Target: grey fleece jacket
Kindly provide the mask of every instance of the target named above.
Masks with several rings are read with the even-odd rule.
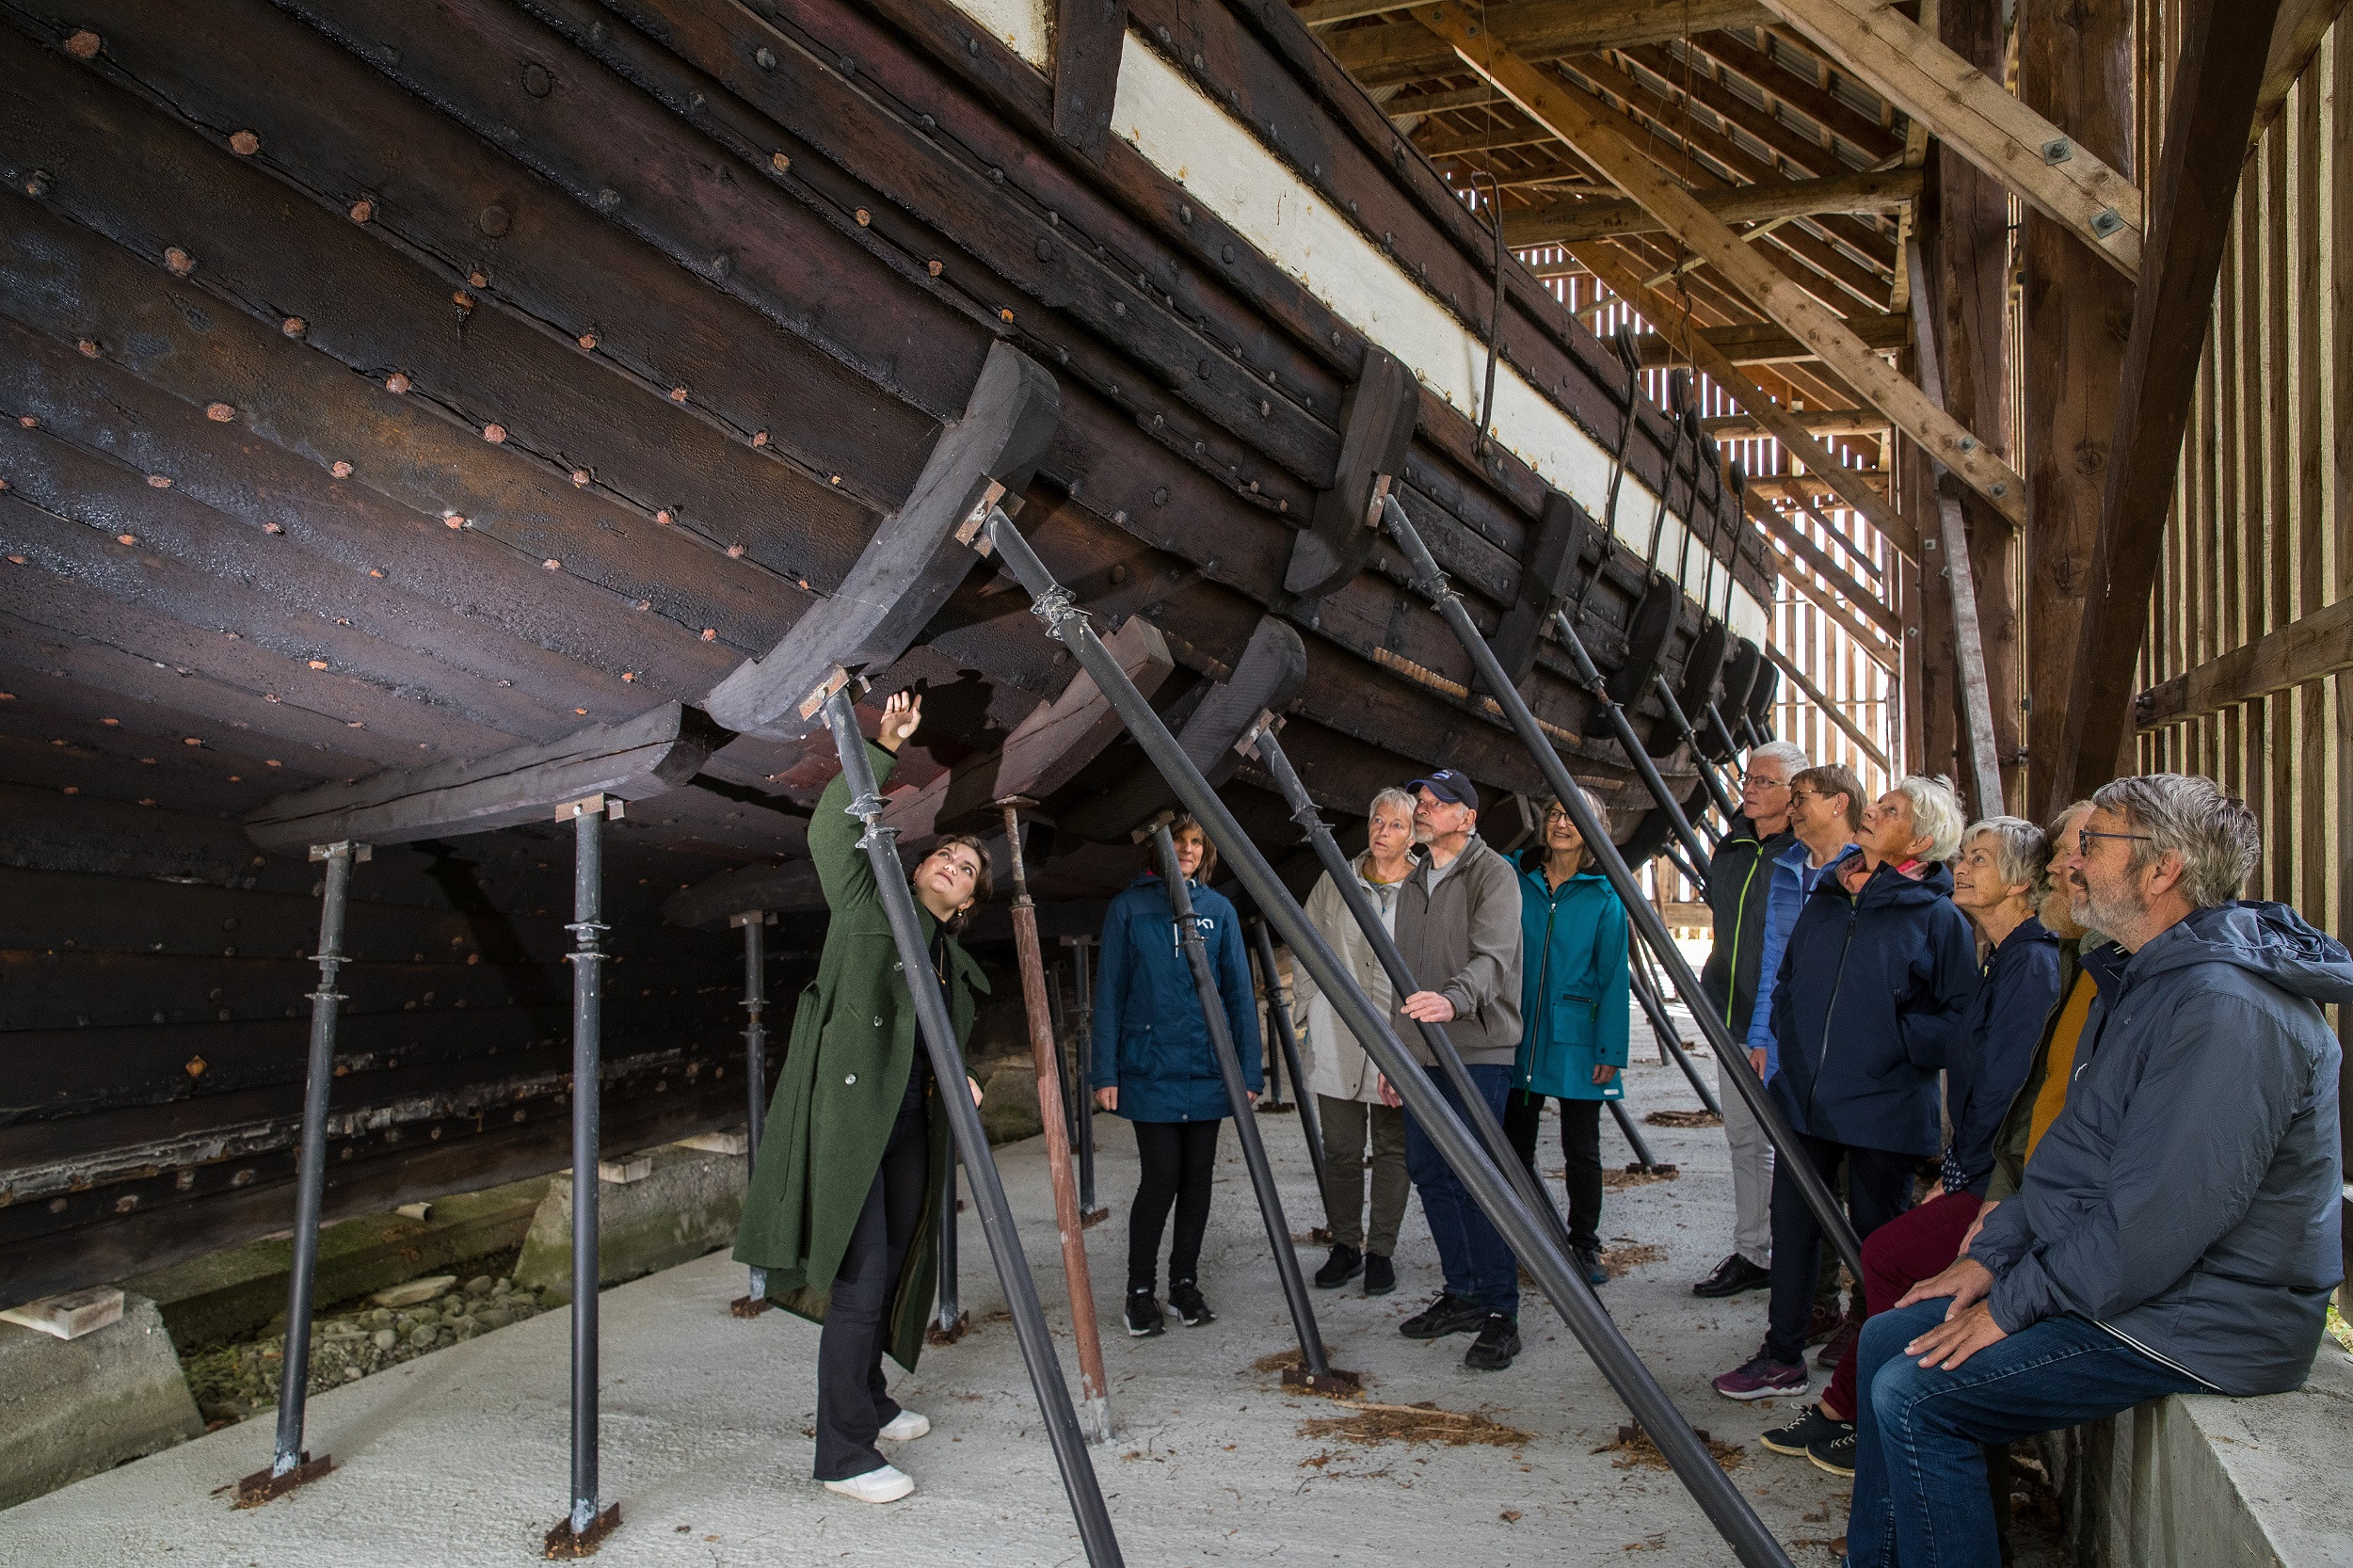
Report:
[[[1466,1065],[1513,1065],[1522,1029],[1520,1006],[1523,938],[1518,874],[1508,859],[1473,833],[1461,855],[1448,866],[1432,888],[1432,865],[1425,856],[1406,879],[1399,895],[1394,936],[1409,969],[1421,988],[1447,996],[1457,1016],[1444,1027]],[[1416,1023],[1393,1007],[1390,1020],[1399,1036],[1426,1066],[1434,1061]]]
[[[2341,1054],[2320,1004],[2353,1000],[2353,954],[2280,904],[2237,903],[2198,911],[2128,957],[2110,948],[2085,957],[2099,987],[2064,1108],[2038,1145],[2017,1195],[1995,1208],[1970,1250],[1996,1276],[1990,1310],[2006,1333],[2064,1312],[2087,1319],[2229,1396],[2289,1391],[2306,1379],[2324,1330],[2327,1295],[2343,1277],[2338,1212],[2343,1180],[2337,1101]]]

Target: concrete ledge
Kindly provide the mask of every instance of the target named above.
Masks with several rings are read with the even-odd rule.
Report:
[[[2204,1396],[2171,1397],[2095,1425],[2056,1434],[2046,1443],[2082,1563],[2094,1568],[2332,1568],[2353,1561],[2353,1504],[2341,1481],[2345,1433],[2353,1430],[2353,1359],[2332,1341],[2324,1341],[2309,1382],[2295,1393],[2247,1400]]]
[[[144,1297],[128,1296],[120,1320],[70,1340],[11,1323],[0,1323],[0,1510],[201,1434],[204,1430],[156,1304]]]
[[[641,1176],[624,1182],[601,1181],[599,1197],[600,1285],[610,1286],[684,1263],[734,1241],[748,1181],[748,1161],[743,1155],[726,1155],[672,1144],[606,1164],[648,1165]],[[572,1184],[568,1172],[551,1177],[546,1194],[530,1226],[513,1276],[518,1287],[552,1289],[568,1297],[571,1284]]]

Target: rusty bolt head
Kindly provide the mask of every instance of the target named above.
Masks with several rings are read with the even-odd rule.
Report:
[[[78,786],[67,786],[62,789],[62,792],[68,795],[77,795],[80,792]]]
[[[208,420],[217,423],[228,423],[234,419],[234,409],[230,404],[223,402],[215,402],[207,405],[206,413]]]
[[[383,569],[379,568],[370,568],[369,574],[372,578],[380,580],[384,578],[386,574]]]
[[[357,729],[365,728],[363,721],[346,721],[346,727]]]
[[[640,611],[646,611],[650,609],[650,600],[647,599],[641,599],[635,603],[635,608]]]
[[[763,71],[773,71],[776,64],[776,57],[772,50],[763,45],[756,50],[753,57],[756,65]]]
[[[138,541],[136,536],[131,534],[125,533],[117,536],[119,543],[128,546],[136,545]]]
[[[101,719],[102,725],[108,727],[119,727],[120,723],[120,719],[108,717]]]
[[[829,484],[835,487],[839,487],[842,482],[842,477],[839,474],[834,474],[829,476]]]
[[[626,683],[632,683],[638,679],[634,671],[623,671],[619,679]]]
[[[372,220],[375,209],[372,200],[363,198],[354,202],[348,210],[348,215],[355,223],[365,224]]]
[[[173,247],[166,249],[163,258],[168,268],[176,275],[184,277],[193,271],[196,264],[193,258],[182,248]]]
[[[276,694],[264,694],[264,700],[268,703],[279,703],[283,700]]]
[[[200,747],[204,744],[200,737],[184,737],[183,744],[189,746]]]
[[[935,278],[940,277],[944,269],[944,264],[936,258],[927,262],[926,265],[928,274]]]
[[[598,345],[599,340],[598,335],[594,330],[580,333],[577,342],[584,350],[593,351]]]
[[[290,338],[299,338],[307,331],[307,322],[302,317],[290,315],[284,318],[281,324],[281,333]]]
[[[1014,312],[1008,308],[1000,309],[999,313],[1001,320],[1009,324],[1014,321]]]
[[[150,487],[159,488],[169,488],[174,482],[168,476],[152,474],[148,476],[147,481]]]
[[[755,432],[751,439],[751,445],[755,448],[764,448],[769,442],[769,432],[763,428]]]
[[[473,297],[463,290],[453,292],[453,303],[462,312],[471,312],[477,302]]]
[[[137,804],[144,808],[154,808],[157,803],[153,797],[142,797]]]
[[[24,181],[23,188],[27,195],[37,198],[45,196],[50,189],[51,178],[46,171],[38,169],[31,172]]]
[[[354,470],[348,461],[338,460],[330,466],[330,474],[337,479],[348,478]]]
[[[590,482],[591,476],[585,469],[574,469],[571,473],[570,477],[573,484],[577,487],[584,487]]]
[[[573,711],[576,715],[585,716],[588,711],[584,707],[576,707]]]
[[[264,524],[264,533],[275,536],[282,536],[285,530],[282,524],[272,521]]]
[[[668,395],[671,401],[678,404],[684,404],[688,399],[688,390],[681,386],[672,388]]]
[[[488,288],[488,276],[480,270],[470,272],[468,280],[471,286],[478,290]]]
[[[855,210],[855,216],[857,223],[862,227],[871,226],[872,220],[871,212],[863,206]]]
[[[726,551],[726,554],[730,558],[741,558],[745,552],[745,546],[739,542],[730,544]]]
[[[482,431],[483,439],[488,442],[493,444],[503,443],[506,439],[506,431],[503,424],[493,422],[485,424]]]
[[[465,529],[468,525],[468,520],[460,514],[449,513],[444,516],[445,526],[454,530]]]
[[[410,378],[404,373],[395,372],[388,376],[385,384],[388,391],[395,394],[405,394],[410,388]]]
[[[100,345],[93,340],[85,339],[79,340],[76,346],[79,352],[87,358],[97,359],[101,353]]]
[[[654,520],[658,525],[670,525],[674,520],[672,513],[666,509],[658,509],[655,514]]]
[[[282,766],[280,760],[264,760],[264,766],[273,768],[278,768]]]
[[[561,569],[561,561],[557,558],[551,557],[543,560],[542,564],[544,568],[552,571]]]
[[[789,171],[792,166],[792,159],[784,152],[778,152],[773,154],[771,162],[774,169],[779,173]]]
[[[240,130],[230,136],[230,144],[233,152],[242,156],[249,156],[259,152],[260,140],[257,135],[249,130]]]
[[[326,670],[328,666],[328,661],[316,659],[306,661],[309,667],[314,670]]]
[[[102,44],[99,35],[86,28],[75,32],[67,39],[65,45],[67,52],[74,57],[85,61],[94,58],[99,52]]]
[[[715,628],[706,628],[701,631],[700,635],[701,640],[708,642],[715,641],[716,635]]]
[[[37,416],[27,415],[20,415],[18,421],[22,427],[29,429],[38,427],[39,422]]]

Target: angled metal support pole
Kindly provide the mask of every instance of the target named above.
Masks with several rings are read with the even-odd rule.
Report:
[[[755,1169],[767,1107],[764,1014],[766,1007],[764,930],[775,919],[773,912],[755,909],[730,916],[730,924],[742,927],[744,940],[744,999],[742,1004],[747,1017],[744,1032],[747,1108],[746,1144],[747,1169]],[[754,1317],[769,1308],[765,1270],[755,1265],[749,1269],[747,1295],[730,1304],[730,1311],[737,1317]]]
[[[567,959],[573,967],[572,1137],[573,1141],[571,1349],[572,1352],[570,1506],[568,1517],[547,1532],[545,1549],[549,1558],[590,1556],[621,1520],[618,1503],[599,1509],[599,1216],[600,1138],[601,1010],[601,936],[610,928],[601,920],[602,826],[607,813],[621,815],[620,799],[598,793],[557,806],[555,818],[575,824],[575,917],[567,926],[576,942]]]
[[[344,840],[310,847],[310,859],[325,863],[319,943],[314,958],[320,972],[319,988],[312,994],[312,1013],[297,1170],[296,1207],[274,1453],[271,1466],[239,1480],[235,1507],[253,1507],[324,1475],[335,1467],[330,1454],[313,1458],[303,1448],[312,1311],[324,1188],[327,1129],[339,1004],[338,971],[344,961],[343,939],[352,865],[372,857],[372,846]]]
[[[927,1343],[937,1346],[956,1343],[969,1329],[969,1315],[960,1305],[959,1211],[961,1207],[958,1174],[959,1151],[952,1146],[948,1159],[943,1161],[939,1251],[934,1320],[927,1334]]]
[[[1768,1133],[1810,1207],[1855,1278],[1865,1278],[1858,1237],[1778,1105],[1771,1099],[1725,1024],[1706,1006],[1698,977],[1673,940],[1658,912],[1643,898],[1624,859],[1515,687],[1510,681],[1400,504],[1393,495],[1384,500],[1385,521],[1405,556],[1418,589],[1432,600],[1467,653],[1531,759],[1537,762],[1624,903],[1633,925],[1692,1010],[1719,1061],[1719,1075],[1733,1084]]]
[[[1650,977],[1643,951],[1638,940],[1630,971],[1633,989],[1664,1055],[1672,1056],[1694,1089],[1706,1110],[1721,1117],[1722,1113],[1721,1102],[1690,1058]]]
[[[1271,865],[1103,645],[1081,612],[1000,508],[987,514],[984,538],[1032,597],[1032,609],[1051,637],[1064,645],[1111,697],[1135,740],[1206,831],[1257,904],[1394,1086],[1408,1108],[1546,1295],[1745,1568],[1790,1568],[1785,1553],[1641,1361],[1584,1281],[1480,1145],[1275,875]]]
[[[1665,1174],[1676,1171],[1676,1166],[1671,1163],[1662,1165],[1656,1160],[1644,1138],[1621,1099],[1610,1099],[1603,1101],[1635,1156],[1635,1162],[1631,1169],[1646,1173]]]
[[[1149,827],[1168,891],[1173,920],[1193,977],[1197,997],[1268,1237],[1272,1255],[1302,1352],[1305,1368],[1285,1370],[1284,1382],[1329,1392],[1349,1392],[1361,1384],[1360,1375],[1330,1367],[1247,1090],[1232,1033],[1168,824],[1170,814],[1162,813]]]
[[[853,795],[849,810],[865,827],[860,845],[866,849],[917,1013],[919,1030],[940,1090],[936,1102],[949,1118],[953,1143],[972,1178],[975,1199],[1049,1441],[1091,1568],[1114,1568],[1124,1561],[1043,1314],[1039,1298],[977,1110],[963,1087],[967,1074],[942,990],[925,950],[913,896],[895,847],[896,830],[881,824],[883,805],[856,721],[849,676],[838,669],[804,707],[812,715],[822,707]]]
[[[1553,619],[1555,634],[1571,658],[1578,683],[1601,705],[1621,747],[1657,805],[1666,812],[1675,837],[1683,845],[1694,868],[1707,864],[1710,852],[1666,785],[1645,745],[1637,735],[1623,707],[1611,696],[1606,683],[1569,618],[1557,611]],[[1694,879],[1694,886],[1705,887],[1705,877]]]
[[[1089,950],[1098,944],[1098,937],[1081,936],[1062,937],[1063,944],[1072,948],[1077,1014],[1073,1057],[1078,1091],[1076,1098],[1078,1136],[1077,1143],[1078,1178],[1082,1224],[1090,1226],[1108,1218],[1108,1208],[1096,1206],[1093,1091],[1091,1087],[1093,1044],[1093,969]]]
[[[1742,753],[1748,748],[1727,724],[1721,712],[1720,704],[1711,699],[1706,706],[1705,716],[1722,746],[1730,753],[1736,766],[1742,765]]]
[[[1279,721],[1267,714],[1245,739],[1274,781],[1385,972],[1397,997],[1401,999],[1423,989],[1366,895],[1276,736]],[[1454,1092],[1489,1159],[1513,1187],[1523,1207],[1542,1223],[1555,1247],[1565,1252],[1570,1244],[1565,1223],[1514,1148],[1473,1080],[1443,1025],[1417,1022],[1420,1035]]]
[[[1704,783],[1714,804],[1727,824],[1738,815],[1737,803],[1727,790],[1713,764],[1700,749],[1700,738],[1663,674],[1655,672],[1653,679],[1655,691],[1660,697],[1666,712],[1691,753]]]
[[[1263,918],[1247,922],[1259,966],[1268,1003],[1269,1018],[1282,1051],[1290,1067],[1295,1096],[1319,1192],[1323,1192],[1327,1153],[1323,1144],[1319,1110],[1301,1065],[1299,1028],[1278,979],[1273,946]]]

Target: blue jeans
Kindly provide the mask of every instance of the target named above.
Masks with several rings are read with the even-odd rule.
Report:
[[[1440,1257],[1446,1291],[1474,1301],[1488,1311],[1517,1319],[1518,1296],[1516,1257],[1409,1110],[1405,1113],[1406,1161]],[[1511,1086],[1512,1067],[1499,1065],[1468,1065],[1465,1070],[1499,1123]],[[1433,1068],[1429,1079],[1468,1128],[1470,1121],[1449,1080]]]
[[[1980,1445],[2004,1443],[2109,1416],[2168,1394],[2195,1391],[2200,1384],[2080,1317],[2063,1316],[2045,1320],[1977,1352],[1953,1371],[1924,1368],[1902,1352],[1905,1344],[1942,1322],[1948,1302],[1939,1299],[1873,1317],[1865,1323],[1858,1349],[1859,1417],[1855,1480],[1847,1535],[1850,1568],[1999,1568],[2001,1556]]]

